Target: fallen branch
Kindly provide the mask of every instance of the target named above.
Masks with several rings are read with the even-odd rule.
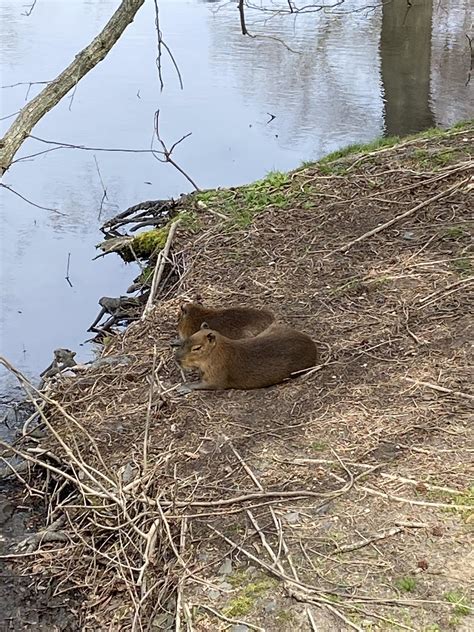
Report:
[[[120,5],[99,35],[85,48],[77,55],[69,66],[52,81],[22,109],[0,142],[0,177],[4,174],[10,166],[15,155],[33,128],[47,112],[51,110],[85,75],[104,59],[126,28],[133,20],[140,7],[144,4],[144,0],[122,0]]]
[[[154,298],[163,273],[166,261],[167,261],[171,245],[177,228],[181,220],[177,220],[170,227],[166,243],[164,247],[160,252],[157,259],[153,275],[150,293],[141,318],[142,321],[147,318],[153,307]]]

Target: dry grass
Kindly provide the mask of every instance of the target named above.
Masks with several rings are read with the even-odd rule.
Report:
[[[185,268],[177,287],[167,290],[150,316],[108,343],[104,357],[127,356],[127,364],[97,368],[59,382],[39,398],[46,402],[42,416],[52,432],[42,446],[50,455],[19,449],[48,470],[49,521],[69,539],[66,545],[43,544],[30,565],[51,577],[55,591],[79,589],[84,598],[80,619],[85,630],[219,630],[240,619],[254,629],[279,630],[433,630],[467,629],[473,620],[468,595],[474,578],[470,529],[472,522],[472,362],[473,264],[472,249],[473,126],[464,129],[306,168],[261,186],[204,194],[183,200],[181,209],[198,215],[199,229],[178,229],[173,252]],[[169,348],[180,300],[199,292],[210,305],[238,303],[272,307],[281,320],[311,334],[322,345],[324,365],[319,370],[276,387],[255,391],[200,392],[181,399],[174,391],[182,379]],[[353,240],[417,206],[419,210],[347,248]],[[224,558],[232,557],[232,572],[225,583],[219,568]]]

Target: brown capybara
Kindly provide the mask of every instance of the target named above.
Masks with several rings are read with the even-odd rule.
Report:
[[[273,385],[283,381],[294,373],[316,365],[318,358],[317,348],[313,340],[307,335],[282,325],[273,325],[269,331],[252,338],[233,340],[224,336],[215,330],[204,328],[182,342],[176,353],[176,358],[184,369],[198,369],[201,373],[201,382],[185,384],[185,389],[191,390],[210,389],[253,389]]]
[[[218,332],[224,336],[231,339],[249,338],[257,335],[264,331],[275,321],[275,317],[269,310],[246,307],[213,308],[207,307],[197,302],[181,304],[178,325],[179,340],[184,340],[199,331],[203,322],[207,323],[210,329]]]

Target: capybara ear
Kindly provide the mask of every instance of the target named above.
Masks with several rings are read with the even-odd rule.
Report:
[[[210,329],[210,328],[207,322],[202,322],[200,329]]]
[[[196,294],[194,298],[194,302],[195,302],[201,305],[203,304],[202,296],[200,294]]]
[[[180,306],[180,309],[181,313],[186,314],[188,311],[188,305],[186,303],[182,303]]]
[[[213,342],[216,338],[215,333],[211,331],[207,334],[207,338],[209,342]]]

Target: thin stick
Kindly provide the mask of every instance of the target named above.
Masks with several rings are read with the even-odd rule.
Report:
[[[149,430],[151,418],[151,414],[154,390],[156,368],[157,348],[155,343],[154,347],[152,371],[151,374],[146,418],[145,427],[143,449],[143,474],[146,473],[148,457],[148,452]],[[160,361],[160,368],[162,364]]]
[[[185,579],[185,575],[184,577],[179,579],[177,583],[176,593],[177,593],[176,599],[175,622],[175,632],[180,632],[181,628],[181,611],[185,612],[184,608],[183,595],[183,584]],[[180,555],[183,557],[185,546],[186,535],[187,525],[187,521],[185,517],[181,522],[180,537],[180,548],[179,546]]]
[[[473,283],[474,277],[470,276],[469,278],[458,281],[421,299],[419,300],[420,305],[415,309],[419,310],[422,309],[435,302],[452,294],[457,291],[463,286]]]
[[[459,391],[455,391],[451,389],[434,384],[433,383],[416,380],[408,377],[403,377],[403,379],[418,386],[423,386],[444,393],[453,395],[467,399],[474,400],[474,395]]]
[[[420,203],[414,207],[379,226],[367,232],[355,239],[338,248],[335,249],[326,255],[323,259],[327,259],[337,252],[345,252],[351,248],[354,245],[372,236],[381,232],[387,228],[411,215],[435,201],[450,194],[457,189],[458,189],[469,181],[471,177],[467,177],[441,192]]]
[[[371,538],[367,538],[351,544],[345,545],[340,546],[335,549],[333,553],[342,553],[357,550],[366,546],[374,542],[390,537],[404,531],[402,527],[394,527],[377,535],[376,535]]]
[[[314,619],[313,615],[309,606],[307,606],[306,610],[307,616],[311,626],[312,632],[318,632],[318,629],[314,620]]]
[[[70,266],[71,253],[69,251],[67,261],[67,266],[65,279],[68,283],[71,288],[73,287],[72,283],[70,280],[69,274]]]
[[[165,264],[168,257],[172,241],[174,237],[177,228],[180,222],[179,219],[173,223],[170,228],[165,246],[160,252],[157,259],[153,276],[150,293],[144,310],[141,319],[142,321],[146,319],[153,308],[153,304],[156,292],[163,273]]]
[[[422,485],[429,490],[441,491],[455,495],[459,495],[463,493],[463,490],[450,487],[435,485],[427,483],[423,481],[382,472],[379,472],[379,476],[394,481],[398,481],[412,485]],[[277,459],[277,461],[294,465],[317,464],[337,465],[336,461],[328,459],[300,458],[302,459],[293,459],[290,461]],[[351,465],[367,469],[371,469],[374,467],[368,464],[351,461],[345,461]]]
[[[338,610],[333,606],[327,603],[324,606],[340,619],[343,621],[352,628],[358,631],[359,632],[364,632],[364,630],[356,625],[352,621],[347,618]]]

